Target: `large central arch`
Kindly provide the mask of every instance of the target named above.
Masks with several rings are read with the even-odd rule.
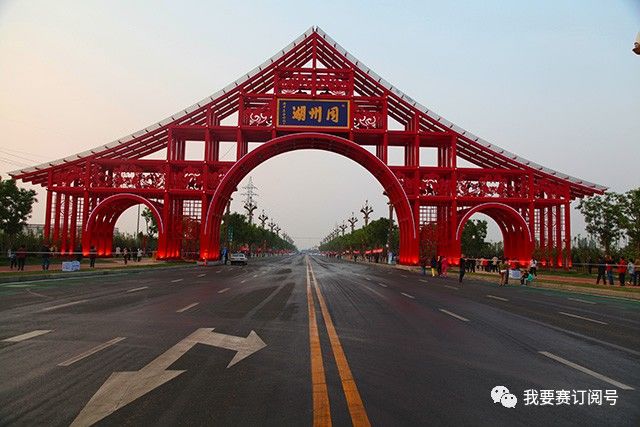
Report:
[[[227,202],[243,178],[252,170],[260,164],[269,159],[281,154],[293,151],[307,149],[314,149],[332,152],[342,155],[361,165],[374,176],[383,187],[395,209],[398,220],[400,236],[399,261],[404,264],[414,264],[418,262],[418,238],[416,226],[409,200],[401,184],[395,175],[385,163],[365,149],[349,140],[335,135],[319,133],[296,133],[275,138],[253,150],[237,161],[225,175],[218,186],[210,203],[204,229],[202,258],[212,260],[219,259],[220,253],[219,241],[220,237],[220,225]]]

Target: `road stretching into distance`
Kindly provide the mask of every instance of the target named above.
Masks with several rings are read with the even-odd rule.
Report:
[[[445,425],[640,425],[640,302],[518,287],[503,288],[470,279],[460,286],[456,278],[430,278],[404,270],[312,256],[296,256],[250,259],[248,266],[186,267],[28,283],[0,284],[0,425],[258,425],[281,426],[308,425],[364,426]],[[617,390],[616,405],[524,405],[523,395],[525,390]],[[516,408],[506,408],[490,399],[494,386],[505,386],[519,399]]]

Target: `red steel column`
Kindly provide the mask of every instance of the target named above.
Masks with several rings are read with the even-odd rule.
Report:
[[[69,193],[64,194],[64,198],[63,213],[61,220],[63,221],[62,230],[61,243],[60,250],[63,255],[67,252],[68,239],[69,235],[68,233],[69,213],[70,204],[69,201]]]
[[[43,233],[44,240],[48,245],[51,235],[51,223],[52,211],[51,213],[52,207],[52,193],[48,186],[47,191],[46,205],[45,218],[45,223]]]
[[[69,233],[68,246],[69,252],[74,252],[76,247],[77,220],[78,200],[77,196],[72,196],[71,203],[71,209],[70,228]]]
[[[565,267],[569,269],[572,265],[571,244],[570,209],[570,202],[566,202],[564,206],[564,211],[565,219],[564,223],[565,241],[565,252],[566,258]]]
[[[562,226],[562,218],[561,205],[557,204],[555,208],[556,212],[556,233],[555,240],[556,238],[555,244],[557,256],[556,257],[556,265],[561,266],[563,265],[563,256],[562,229],[561,224]]]
[[[60,193],[56,191],[55,196],[55,210],[53,228],[53,240],[55,245],[59,245],[60,233],[60,205],[61,207]]]

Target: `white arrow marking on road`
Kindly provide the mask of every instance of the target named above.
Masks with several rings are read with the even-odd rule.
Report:
[[[179,342],[138,371],[130,372],[114,372],[93,396],[71,424],[71,426],[88,426],[92,425],[165,383],[182,374],[185,370],[166,370],[178,359],[198,343],[232,350],[237,352],[227,367],[228,368],[266,346],[260,337],[253,331],[245,338],[213,332],[213,328],[200,328]]]

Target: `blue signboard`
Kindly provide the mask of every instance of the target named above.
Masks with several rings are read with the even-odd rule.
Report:
[[[349,128],[349,121],[350,105],[348,100],[322,100],[300,99],[277,99],[277,126],[284,127],[309,127],[320,128],[345,129]]]

